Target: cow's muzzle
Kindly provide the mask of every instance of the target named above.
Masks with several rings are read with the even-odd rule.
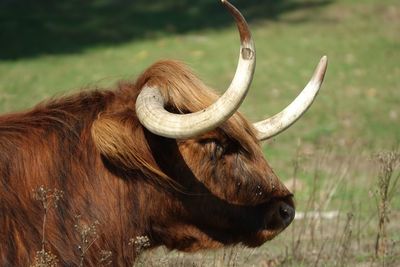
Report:
[[[295,216],[295,210],[293,200],[291,196],[285,198],[279,199],[275,199],[271,200],[268,206],[268,211],[264,218],[264,228],[270,230],[276,230],[281,231],[291,224]]]

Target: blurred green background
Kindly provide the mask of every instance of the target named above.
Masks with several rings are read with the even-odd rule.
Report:
[[[251,120],[256,121],[276,113],[290,103],[306,84],[321,56],[328,55],[329,66],[323,87],[315,102],[306,115],[287,131],[263,144],[267,158],[278,174],[286,180],[297,174],[309,187],[297,193],[299,208],[308,197],[318,169],[318,177],[330,182],[340,179],[351,181],[334,190],[332,205],[347,210],[348,206],[342,202],[348,199],[352,204],[375,203],[367,193],[376,183],[376,162],[370,159],[378,152],[398,149],[400,141],[400,0],[231,0],[249,21],[257,47],[257,67],[251,90],[240,110]],[[239,42],[237,31],[231,17],[217,0],[158,0],[150,1],[108,0],[64,1],[42,0],[0,0],[0,111],[4,113],[28,108],[47,98],[75,92],[83,88],[108,87],[123,79],[134,79],[155,60],[170,58],[182,60],[192,67],[206,83],[222,92],[230,82],[236,67]],[[376,206],[369,204],[359,212],[370,219]],[[400,201],[398,197],[393,201],[394,214],[400,215]],[[300,159],[302,169],[295,171],[292,163]],[[343,165],[347,165],[345,176],[340,175]],[[397,229],[396,239],[400,239]],[[322,181],[318,186],[323,189]]]
[[[303,119],[289,130],[276,138],[270,148],[271,157],[292,153],[295,139],[300,138],[306,142],[323,145],[333,140],[345,150],[354,142],[366,149],[389,148],[399,142],[400,138],[400,33],[399,3],[395,0],[280,0],[254,0],[250,1],[238,0],[234,2],[247,18],[251,26],[257,47],[257,68],[252,88],[241,110],[250,120],[258,120],[278,112],[296,96],[307,82],[319,57],[326,54],[329,58],[329,66],[324,86],[316,102]],[[209,84],[222,92],[234,73],[238,49],[238,38],[232,19],[217,0],[205,0],[195,1],[182,0],[144,1],[140,0],[50,1],[2,0],[0,4],[0,112],[7,112],[29,107],[42,100],[61,93],[69,93],[88,86],[108,86],[121,79],[133,79],[156,59],[174,58],[186,62]]]

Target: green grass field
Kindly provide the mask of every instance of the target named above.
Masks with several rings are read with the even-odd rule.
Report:
[[[232,0],[249,20],[257,48],[257,68],[251,90],[240,110],[251,120],[255,121],[274,114],[286,106],[304,87],[320,57],[327,54],[329,66],[323,87],[314,104],[302,119],[287,131],[264,144],[265,155],[282,180],[297,179],[296,195],[298,211],[340,211],[340,215],[331,220],[307,219],[297,221],[275,240],[256,250],[237,248],[228,250],[190,255],[175,253],[166,254],[160,250],[147,253],[155,260],[140,263],[145,265],[236,266],[392,266],[400,266],[400,184],[394,185],[390,202],[390,221],[388,225],[387,252],[385,257],[376,258],[374,250],[378,221],[376,192],[380,167],[375,154],[385,151],[400,151],[400,2],[396,0],[284,0],[280,1],[266,0]],[[0,111],[4,113],[28,108],[49,97],[73,93],[85,88],[101,86],[107,87],[122,79],[133,79],[155,60],[168,58],[178,59],[187,63],[210,85],[222,92],[229,83],[235,69],[238,50],[238,38],[235,26],[227,13],[216,0],[188,1],[128,1],[105,0],[80,2],[75,0],[62,4],[54,2],[12,1],[0,2]],[[399,176],[398,163],[393,174],[393,179]]]

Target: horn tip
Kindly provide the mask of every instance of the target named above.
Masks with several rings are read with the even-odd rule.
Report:
[[[229,9],[232,9],[232,4],[227,0],[220,0],[223,5]]]
[[[313,76],[313,80],[317,82],[318,83],[322,83],[322,82],[324,79],[325,74],[327,69],[328,59],[326,55],[324,55],[320,60],[320,61],[317,67]]]

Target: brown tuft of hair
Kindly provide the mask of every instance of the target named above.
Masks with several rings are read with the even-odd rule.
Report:
[[[105,115],[100,115],[98,119],[94,121],[91,130],[92,137],[97,148],[103,156],[104,155],[112,163],[126,171],[139,170],[149,176],[155,175],[161,178],[169,179],[162,171],[158,169],[150,152],[142,127],[138,127],[138,121],[134,122],[130,117],[119,114],[103,114]]]

